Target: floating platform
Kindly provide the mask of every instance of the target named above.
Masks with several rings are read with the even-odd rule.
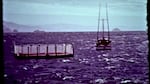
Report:
[[[106,18],[104,19],[105,18],[101,19],[102,21],[101,25],[102,23],[102,34],[100,39],[99,36],[99,32],[100,18],[100,4],[99,7],[99,11],[98,22],[98,26],[97,39],[96,46],[96,50],[111,50],[111,43],[109,29],[109,23],[108,14],[107,3],[106,6]],[[107,24],[107,30],[108,28],[107,35],[108,36],[104,36],[107,34],[106,33],[104,29],[105,29],[105,24]],[[107,37],[107,38],[106,39],[106,37]]]
[[[73,46],[72,44],[27,44],[25,45],[14,45],[14,53],[17,58],[50,58],[65,57],[70,57],[74,55],[74,51]]]
[[[103,40],[98,40],[96,44],[96,50],[111,50],[111,41],[109,40],[101,39]]]

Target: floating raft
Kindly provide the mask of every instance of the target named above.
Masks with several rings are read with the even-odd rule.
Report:
[[[111,50],[111,41],[106,39],[105,41],[104,37],[102,40],[98,40],[96,44],[96,50]]]
[[[27,44],[25,45],[14,45],[14,53],[17,58],[50,58],[55,57],[53,58],[58,57],[64,57],[73,56],[74,54],[74,52],[72,44]]]

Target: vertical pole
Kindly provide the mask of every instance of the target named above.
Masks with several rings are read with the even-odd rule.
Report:
[[[32,45],[30,45],[30,51],[32,54]]]
[[[13,44],[14,52],[12,53],[17,54],[17,51],[15,45],[15,41],[13,41]]]
[[[38,55],[38,45],[37,47],[37,57]]]
[[[65,56],[66,54],[66,43],[65,45]]]
[[[28,57],[29,55],[29,45],[28,47]]]
[[[39,56],[40,52],[40,45],[37,46],[39,46],[38,51],[39,51],[38,54]]]
[[[102,19],[102,24],[103,32],[102,36],[104,41],[104,19]]]
[[[97,42],[99,38],[99,29],[100,17],[100,2],[99,5],[99,9],[98,20],[98,24],[97,37]]]
[[[15,52],[17,56],[19,56],[21,52],[20,53],[21,47],[20,46],[16,46],[15,44],[14,48],[15,46]]]
[[[74,46],[72,45],[73,54],[73,56],[75,51],[74,50]]]
[[[55,54],[57,57],[57,45],[55,43]]]
[[[47,44],[46,54],[48,57],[48,46]]]
[[[17,46],[14,45],[14,54],[20,53],[19,52],[19,48],[18,50]]]
[[[37,50],[37,57],[39,52],[39,47],[38,44],[36,48]]]
[[[108,40],[110,40],[110,35],[109,30],[109,26],[108,13],[108,7],[106,2],[106,15],[107,21],[108,33]]]

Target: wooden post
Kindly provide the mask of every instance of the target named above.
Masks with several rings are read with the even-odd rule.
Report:
[[[55,43],[55,54],[57,57],[57,45]]]
[[[29,45],[28,47],[28,57],[29,55]]]
[[[32,54],[32,45],[30,45],[30,51]]]
[[[37,46],[39,46],[38,49],[39,53],[38,54],[39,56],[40,50],[40,45]]]
[[[38,55],[38,45],[37,47],[37,57]]]
[[[46,54],[48,57],[48,44],[46,50]]]
[[[74,46],[72,44],[73,56],[74,54]]]
[[[66,42],[65,44],[65,56],[66,54]]]

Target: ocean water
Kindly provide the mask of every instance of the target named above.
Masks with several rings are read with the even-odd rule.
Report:
[[[112,50],[102,51],[96,51],[95,49],[96,37],[96,32],[60,32],[38,33],[5,33],[4,36],[4,75],[5,83],[8,84],[37,84],[79,84],[118,84],[122,83],[129,84],[127,83],[143,84],[147,84],[149,83],[148,72],[149,74],[148,59],[148,38],[146,32],[142,31],[138,31],[136,32],[112,32],[111,31],[110,36],[112,43]],[[17,44],[42,43],[69,43],[73,44],[74,48],[74,57],[61,58],[47,59],[24,59],[20,60],[15,58],[13,54],[14,50],[13,49],[13,41]]]

